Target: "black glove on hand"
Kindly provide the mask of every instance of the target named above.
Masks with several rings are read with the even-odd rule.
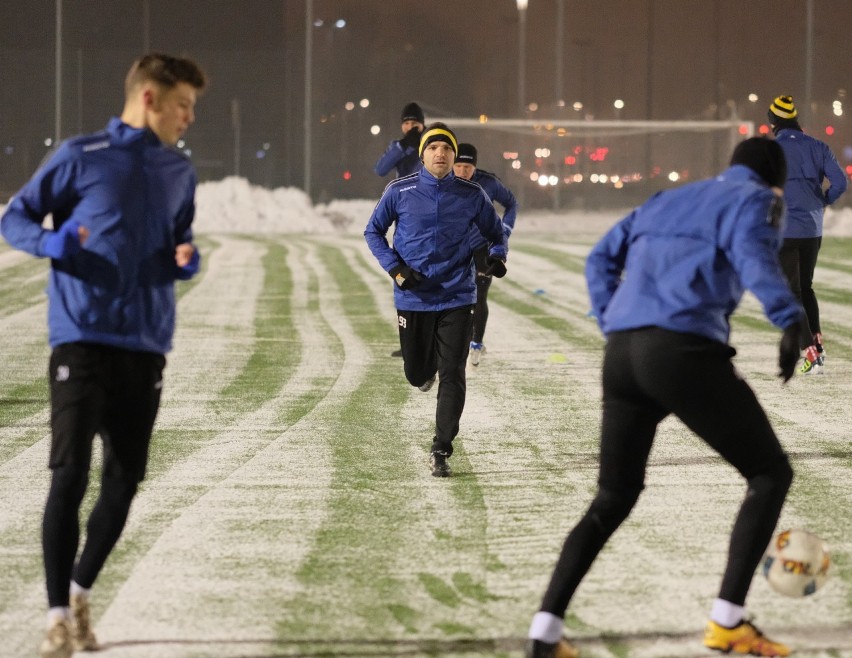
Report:
[[[501,278],[506,275],[507,269],[504,261],[490,256],[486,259],[487,268],[484,274],[487,276],[493,276],[499,278]]]
[[[405,264],[394,267],[389,273],[394,280],[397,286],[402,290],[406,290],[414,288],[419,284],[423,277]]]
[[[421,136],[421,132],[418,127],[413,127],[408,131],[400,141],[400,145],[405,149],[409,147],[416,149],[418,149]]]
[[[793,375],[801,353],[800,344],[800,337],[803,333],[807,334],[808,330],[803,329],[802,325],[806,320],[801,321],[796,321],[784,329],[779,345],[779,364],[780,370],[778,375],[786,383]]]

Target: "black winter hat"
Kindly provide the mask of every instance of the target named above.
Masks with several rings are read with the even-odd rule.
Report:
[[[458,153],[456,159],[456,163],[470,164],[476,167],[478,154],[476,148],[472,144],[466,143],[460,143],[458,146]]]
[[[401,123],[411,120],[418,121],[420,124],[425,123],[424,113],[421,107],[415,102],[409,102],[403,109],[401,115]]]
[[[769,186],[783,188],[787,175],[786,160],[781,146],[775,141],[765,137],[752,137],[739,143],[734,150],[730,161],[730,165],[741,164],[747,166],[760,176]]]

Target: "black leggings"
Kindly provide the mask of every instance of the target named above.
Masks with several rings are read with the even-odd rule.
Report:
[[[669,414],[673,414],[741,473],[747,483],[747,491],[731,535],[728,559],[718,598],[743,606],[755,570],[770,540],[792,479],[792,469],[764,412],[749,386],[737,376],[730,359],[736,353],[729,346],[696,336],[649,328],[611,334],[606,347],[603,374],[603,413],[600,454],[599,490],[587,512],[567,537],[540,609],[563,617],[574,592],[607,540],[628,516],[644,487],[646,467],[657,425]]]
[[[43,519],[42,534],[48,601],[51,607],[68,606],[71,578],[85,588],[91,587],[122,532],[139,482],[144,478],[151,435],[160,400],[164,357],[158,354],[134,352],[96,345],[75,343],[57,346],[51,355],[50,366],[52,444],[50,458],[52,477]],[[102,436],[104,457],[100,494],[88,519],[86,542],[76,567],[74,563],[80,540],[79,509],[88,485],[93,441],[96,434]]]
[[[474,259],[476,270],[476,277],[477,299],[474,312],[473,331],[472,342],[483,343],[484,336],[489,314],[489,310],[487,298],[489,290],[493,277],[483,273],[487,270],[488,246],[477,249],[474,253]]]
[[[821,246],[821,236],[812,238],[789,238],[784,240],[779,256],[782,269],[793,292],[804,307],[810,328],[810,335],[802,337],[800,347],[804,349],[812,344],[813,335],[821,332],[819,309],[817,300],[813,287],[813,278],[818,256]]]

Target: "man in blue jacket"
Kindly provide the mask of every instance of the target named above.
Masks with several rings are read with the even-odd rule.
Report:
[[[771,323],[784,330],[779,349],[780,376],[785,382],[793,375],[799,356],[798,340],[804,324],[804,311],[787,285],[778,261],[783,215],[782,189],[786,174],[783,152],[775,141],[756,137],[740,143],[733,152],[731,166],[718,177],[659,193],[614,226],[590,252],[585,269],[594,314],[607,339],[603,368],[603,404],[598,491],[585,515],[567,536],[539,611],[532,620],[528,656],[532,658],[573,658],[579,654],[562,636],[563,620],[569,601],[604,544],[630,513],[644,486],[645,472],[657,425],[670,414],[674,414],[747,479],[747,492],[732,531],[727,567],[705,631],[704,644],[711,649],[763,656],[787,656],[790,649],[765,637],[746,617],[744,607],[753,574],[772,535],[793,476],[789,461],[754,393],[732,366],[735,350],[729,346],[729,319],[747,288],[757,297]]]
[[[459,147],[455,134],[443,124],[435,123],[425,129],[418,149],[424,166],[416,173],[395,180],[387,186],[368,223],[364,235],[370,250],[395,283],[394,295],[405,376],[410,383],[426,393],[439,378],[435,434],[431,447],[430,464],[434,477],[447,477],[452,473],[447,461],[453,450],[452,440],[457,436],[466,394],[465,367],[468,353],[476,291],[470,235],[475,226],[490,242],[489,265],[499,277],[505,273],[506,245],[502,222],[481,186],[453,175],[453,164]],[[389,245],[385,235],[394,223],[393,247]]]
[[[458,156],[454,165],[455,176],[471,180],[480,185],[492,201],[500,204],[504,208],[502,220],[507,243],[515,224],[517,212],[517,201],[512,193],[495,174],[481,169],[477,167],[478,153],[474,145],[467,143],[460,143]],[[478,366],[485,351],[483,340],[489,314],[487,299],[493,276],[487,272],[488,244],[478,231],[474,230],[471,237],[474,242],[474,258],[476,270],[477,299],[474,314],[473,336],[470,345],[470,361],[472,366]]]
[[[196,176],[187,157],[173,147],[193,122],[195,101],[206,85],[205,75],[192,60],[153,53],[135,60],[125,80],[125,104],[121,117],[113,117],[103,131],[66,140],[11,201],[0,223],[3,236],[13,246],[35,256],[51,258],[48,292],[49,341],[52,351],[49,364],[52,438],[49,462],[52,474],[43,520],[43,544],[48,602],[48,629],[40,651],[45,658],[66,658],[75,650],[95,650],[99,647],[90,624],[89,592],[122,531],[139,482],[144,478],[151,436],[160,401],[165,355],[171,348],[175,322],[175,279],[190,279],[199,269],[200,255],[191,242]],[[88,482],[94,434],[98,433],[104,445],[101,491],[88,519],[86,541],[78,560],[79,510]],[[41,226],[49,213],[53,218],[53,229]]]
[[[419,145],[425,121],[423,110],[416,102],[409,102],[403,109],[401,115],[401,121],[402,139],[391,141],[385,152],[379,159],[374,168],[375,173],[380,176],[384,176],[396,169],[397,177],[406,176],[419,170],[421,165],[419,154]]]
[[[780,256],[781,264],[791,288],[806,310],[810,329],[800,346],[807,351],[800,371],[804,374],[823,374],[825,359],[818,303],[813,287],[813,278],[822,239],[824,208],[834,203],[847,189],[848,179],[827,144],[805,134],[798,122],[798,113],[791,96],[780,96],[775,99],[768,110],[768,116],[774,134],[786,157],[788,173],[784,194],[787,206],[787,221]],[[830,185],[824,192],[822,183],[827,179]]]

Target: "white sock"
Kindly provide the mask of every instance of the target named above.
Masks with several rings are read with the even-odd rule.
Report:
[[[59,622],[70,618],[70,611],[68,607],[57,606],[59,607],[51,607],[47,614],[47,628],[49,629]]]
[[[732,628],[739,624],[744,618],[745,608],[722,599],[716,598],[711,611],[711,620],[718,624],[727,628]]]
[[[71,596],[81,596],[86,599],[88,599],[92,588],[84,588],[77,583],[72,579],[70,586],[70,592]]]
[[[563,619],[551,613],[540,611],[534,615],[529,631],[529,638],[542,641],[549,644],[555,644],[561,639],[563,630]]]

